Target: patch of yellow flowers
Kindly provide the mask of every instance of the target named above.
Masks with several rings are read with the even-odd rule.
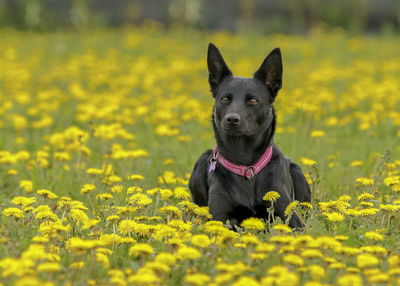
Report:
[[[0,285],[247,285],[341,285],[400,285],[400,253],[398,248],[400,200],[400,162],[399,158],[400,112],[400,60],[397,49],[400,39],[394,36],[391,41],[361,37],[349,38],[340,32],[326,33],[316,30],[306,37],[278,35],[257,39],[220,33],[203,35],[194,31],[165,31],[151,25],[143,28],[127,28],[120,31],[97,31],[80,35],[57,33],[49,35],[29,35],[9,30],[1,31],[4,39],[0,45],[0,142]],[[269,220],[248,217],[233,231],[231,225],[211,220],[208,208],[193,205],[187,185],[192,166],[203,149],[214,145],[210,122],[212,103],[206,80],[205,49],[207,41],[213,41],[230,55],[241,54],[230,66],[238,75],[249,75],[257,68],[258,56],[274,46],[280,46],[284,53],[285,77],[284,87],[277,100],[278,119],[277,140],[290,150],[292,142],[304,138],[293,156],[301,164],[312,189],[313,203],[292,202],[284,212],[289,217],[296,211],[305,223],[304,229],[294,231],[283,221],[274,217],[274,207],[281,196],[266,186],[264,200]],[[390,162],[385,148],[391,148],[394,159]],[[380,48],[370,50],[363,48],[363,42]],[[191,36],[197,39],[192,43],[186,40]]]

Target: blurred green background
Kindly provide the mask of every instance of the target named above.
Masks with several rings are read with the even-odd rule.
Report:
[[[0,0],[0,27],[13,27],[24,30],[51,31],[58,29],[79,29],[105,27],[118,27],[126,25],[141,25],[147,21],[155,21],[166,27],[182,26],[204,30],[222,29],[237,32],[250,30],[263,33],[305,33],[315,26],[340,27],[351,33],[373,33],[398,31],[400,26],[400,0],[280,0],[193,0],[91,0]]]

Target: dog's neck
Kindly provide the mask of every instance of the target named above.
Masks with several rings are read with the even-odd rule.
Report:
[[[223,157],[235,164],[249,166],[254,165],[261,157],[269,146],[273,144],[273,136],[275,131],[276,121],[276,117],[274,109],[272,107],[272,118],[266,125],[265,129],[259,134],[252,136],[228,136],[217,132],[214,119],[213,121],[214,132],[219,151]]]

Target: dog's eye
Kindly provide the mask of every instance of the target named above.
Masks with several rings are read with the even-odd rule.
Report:
[[[248,100],[248,103],[251,105],[256,105],[260,102],[257,100],[258,99],[252,98]]]
[[[223,103],[229,103],[230,102],[230,98],[226,96],[224,97],[223,97],[219,100]]]

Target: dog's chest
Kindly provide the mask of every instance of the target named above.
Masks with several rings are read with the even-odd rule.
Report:
[[[241,177],[234,177],[231,182],[232,197],[235,205],[238,206],[243,206],[252,209],[254,209],[263,203],[262,197],[265,192],[266,187],[264,183],[254,179],[250,181]]]

